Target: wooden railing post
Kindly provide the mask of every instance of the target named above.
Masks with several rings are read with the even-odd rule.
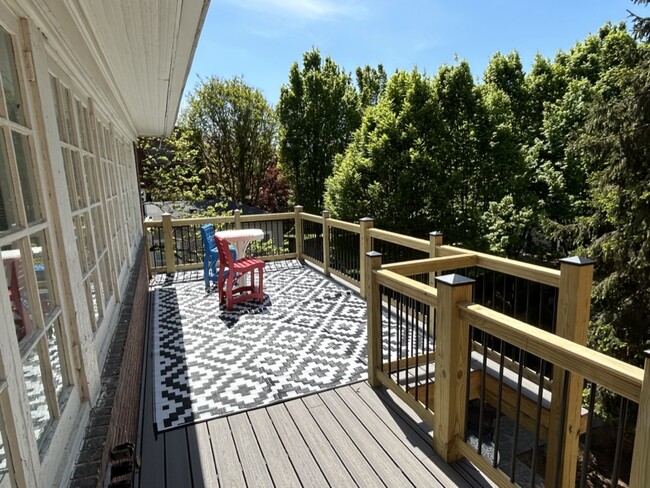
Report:
[[[374,226],[374,219],[367,217],[359,219],[360,229],[360,292],[361,298],[365,298],[367,277],[366,276],[366,269],[363,264],[367,253],[371,251],[372,244],[372,240],[367,231]]]
[[[295,239],[296,259],[301,260],[303,256],[303,228],[301,214],[303,210],[303,206],[298,205],[294,206],[295,220]]]
[[[545,479],[547,486],[575,486],[580,429],[580,424],[583,384],[583,378],[575,374],[571,374],[555,366],[553,373],[552,400],[550,411],[547,451],[547,461]],[[590,314],[591,291],[594,266],[594,260],[577,257],[571,257],[560,260],[560,279],[557,308],[556,335],[568,339],[581,345],[586,345]]]
[[[466,410],[467,364],[469,325],[459,317],[458,302],[471,301],[474,280],[457,274],[436,277],[437,291],[437,325],[435,334],[436,352],[435,365],[433,438],[435,451],[447,462],[452,462],[461,457],[456,447],[456,438],[462,438],[464,434]]]
[[[436,247],[442,245],[443,241],[443,233],[438,231],[434,231],[429,234],[430,251],[429,252],[431,258],[436,258],[437,253]],[[436,314],[434,309],[433,313],[429,313],[429,335],[433,337],[435,326]],[[429,275],[429,285],[433,287],[435,286],[435,280],[437,273],[432,271]]]
[[[429,237],[430,249],[429,253],[431,258],[437,257],[437,252],[436,247],[443,245],[443,233],[438,231],[434,231],[429,233]],[[434,286],[435,282],[436,272],[429,273],[429,282],[430,286]]]
[[[382,262],[382,254],[375,251],[370,251],[365,254],[362,264],[365,271],[366,278],[365,283],[365,293],[367,305],[367,329],[368,371],[368,381],[371,386],[376,387],[382,385],[377,376],[377,370],[380,368],[382,359],[381,329],[382,325],[381,302],[379,287],[374,281],[373,276],[373,271],[381,268]]]
[[[322,229],[323,233],[322,237],[323,245],[323,265],[325,277],[330,275],[330,244],[329,233],[328,220],[330,216],[330,212],[324,209],[322,212]]]
[[[234,228],[238,230],[241,229],[241,210],[239,209],[235,209],[234,212]]]
[[[644,351],[645,358],[644,371],[644,375],[638,411],[630,478],[630,488],[637,488],[647,487],[650,482],[650,349]]]
[[[172,274],[176,272],[174,249],[174,242],[172,236],[172,216],[168,213],[162,213],[163,238],[165,253],[166,274]]]

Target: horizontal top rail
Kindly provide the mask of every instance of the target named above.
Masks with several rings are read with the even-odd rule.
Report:
[[[472,254],[462,255],[442,257],[430,258],[392,263],[383,265],[381,269],[392,271],[401,275],[408,276],[417,274],[435,272],[452,269],[474,266],[478,264],[478,259],[476,255]]]
[[[581,345],[479,305],[468,302],[459,303],[459,316],[476,327],[513,345],[544,359],[568,371],[576,373],[590,381],[595,383],[638,403],[640,399],[644,370]]]
[[[561,271],[532,264],[473,251],[446,245],[436,247],[436,254],[442,256],[454,256],[472,254],[477,257],[477,261],[476,265],[488,269],[501,272],[554,287],[559,287],[560,277],[560,272]]]
[[[303,220],[305,220],[317,223],[322,223],[323,219],[323,217],[319,215],[311,214],[303,212],[302,213],[301,211],[300,216]]]
[[[331,219],[327,219],[327,225],[347,231],[356,233],[360,233],[360,225],[340,220],[329,218]]]
[[[385,286],[404,295],[408,296],[418,301],[429,305],[433,307],[437,306],[437,289],[409,278],[389,270],[380,269],[373,271],[376,277],[377,283]]]
[[[173,227],[192,225],[201,225],[209,223],[234,223],[234,216],[223,216],[221,217],[206,217],[184,218],[180,219],[174,218],[170,220]],[[144,226],[148,228],[156,227],[160,227],[163,225],[162,220],[148,220],[144,222]]]
[[[378,239],[400,245],[424,252],[430,252],[430,244],[428,240],[420,239],[396,233],[375,228],[368,229],[368,234],[373,238]]]
[[[265,221],[284,220],[295,219],[295,213],[291,212],[292,213],[276,213],[254,214],[240,215],[240,222],[260,222]]]

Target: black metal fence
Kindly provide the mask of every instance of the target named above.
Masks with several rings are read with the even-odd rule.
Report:
[[[335,270],[357,281],[360,281],[360,240],[359,233],[334,227],[329,227],[330,259],[330,267]]]
[[[323,224],[307,220],[303,220],[303,251],[304,255],[311,258],[320,263],[323,263]]]
[[[401,386],[417,400],[432,408],[432,394],[429,388],[433,386],[433,376],[434,370],[432,360],[435,347],[434,339],[435,335],[435,327],[431,318],[431,307],[410,297],[384,286],[380,286],[380,296],[385,297],[384,310],[382,317],[381,339],[382,345],[382,370]]]

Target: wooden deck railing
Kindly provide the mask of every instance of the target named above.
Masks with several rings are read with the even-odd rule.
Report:
[[[368,303],[368,376],[371,386],[385,385],[403,399],[434,431],[434,448],[448,462],[465,456],[500,486],[514,486],[519,461],[513,453],[507,466],[494,454],[491,459],[482,435],[486,419],[493,418],[494,452],[499,450],[502,419],[534,433],[529,484],[544,480],[547,486],[585,486],[589,476],[589,464],[578,472],[579,450],[587,460],[593,433],[595,392],[606,390],[621,397],[619,428],[611,477],[629,480],[631,486],[647,486],[650,478],[650,358],[644,371],[586,348],[593,263],[576,258],[563,260],[559,270],[529,264],[443,244],[443,235],[433,231],[427,241],[375,228],[371,217],[351,223],[331,218],[327,211],[319,215],[305,213],[299,205],[290,213],[232,216],[174,220],[166,213],[161,220],[143,223],[149,244],[148,263],[149,274],[202,269],[203,255],[199,226],[211,222],[218,229],[258,227],[265,231],[264,241],[252,243],[247,253],[265,260],[298,258],[312,263],[356,287]],[[622,467],[625,415],[639,405],[631,468]],[[538,475],[541,445],[547,450],[545,467]]]

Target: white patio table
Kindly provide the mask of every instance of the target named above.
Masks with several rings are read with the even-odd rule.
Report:
[[[264,231],[261,229],[250,228],[252,229],[244,229],[228,230],[215,232],[215,235],[220,237],[226,240],[234,246],[237,252],[237,259],[245,257],[248,245],[254,240],[261,240],[264,236]]]

